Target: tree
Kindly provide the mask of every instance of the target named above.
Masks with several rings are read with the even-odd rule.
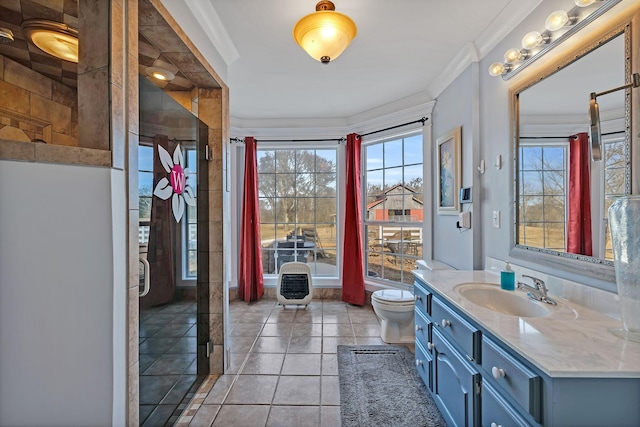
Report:
[[[258,168],[260,174],[259,181],[259,192],[262,202],[262,211],[264,218],[273,217],[277,223],[314,223],[318,217],[318,222],[327,222],[334,220],[336,211],[335,207],[336,187],[336,166],[334,161],[318,154],[316,150],[272,150],[260,152]]]

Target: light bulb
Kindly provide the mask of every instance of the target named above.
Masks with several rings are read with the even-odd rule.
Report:
[[[547,18],[545,22],[545,28],[549,31],[556,31],[565,26],[569,21],[569,17],[566,11],[562,10],[558,10],[551,13]]]
[[[499,62],[495,63],[491,64],[489,68],[489,73],[490,75],[495,77],[496,76],[502,75],[505,70],[505,65]]]
[[[521,42],[522,47],[527,50],[533,49],[541,45],[544,41],[544,39],[540,32],[536,31],[531,31],[524,36]]]
[[[595,0],[575,0],[575,2],[576,6],[580,7],[584,7],[589,6],[595,2]]]
[[[508,64],[512,64],[519,61],[523,58],[523,54],[519,49],[513,48],[514,49],[510,49],[505,53],[504,58],[506,63]]]

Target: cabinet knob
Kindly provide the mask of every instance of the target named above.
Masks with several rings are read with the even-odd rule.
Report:
[[[506,376],[506,374],[504,370],[494,366],[491,371],[493,376],[495,379],[499,379]]]
[[[435,347],[435,346],[432,342],[428,342],[427,345],[428,350],[430,350],[430,351],[434,349]]]
[[[421,295],[415,295],[415,301],[421,301],[422,299]]]
[[[419,359],[416,359],[416,367],[419,367],[423,365],[423,361]]]
[[[491,427],[502,427],[501,425],[494,422],[492,422],[491,425]]]
[[[443,319],[442,318],[441,324],[443,328],[447,328],[445,327],[451,326],[451,322],[449,320]]]
[[[424,328],[420,325],[416,325],[415,328],[416,332],[422,331],[423,329]]]

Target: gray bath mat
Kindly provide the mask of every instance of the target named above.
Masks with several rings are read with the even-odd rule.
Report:
[[[404,346],[352,346],[338,345],[338,360],[342,427],[374,426],[379,427],[392,427],[407,426],[416,427],[447,426],[436,405],[418,374],[414,364],[414,355]]]

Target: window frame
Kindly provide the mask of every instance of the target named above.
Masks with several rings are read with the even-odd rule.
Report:
[[[422,259],[425,229],[424,220],[424,188],[427,183],[425,179],[425,138],[422,128],[414,128],[401,133],[390,134],[383,137],[362,142],[362,186],[361,193],[362,197],[363,239],[364,268],[365,280],[397,286],[410,286],[413,282],[413,277],[409,271],[415,268],[416,260]],[[387,218],[386,220],[370,219],[367,210],[369,205],[368,182],[368,172],[375,171],[382,171],[383,182],[381,191],[385,192],[385,171],[401,167],[402,174],[401,183],[389,187],[393,188],[405,181],[405,171],[406,167],[419,167],[421,172],[422,186],[421,191],[416,193],[422,200],[423,218],[413,219],[411,214],[407,215],[406,212],[412,210],[406,208],[404,200],[409,193],[402,192],[403,197],[402,208],[403,215],[398,220],[396,215],[389,215],[390,209],[383,208]],[[406,163],[404,156],[404,141],[413,137],[421,137],[422,157],[420,162]],[[400,140],[402,144],[402,160],[400,165],[395,164],[385,167],[384,162],[384,144]],[[383,165],[379,168],[367,169],[368,153],[368,148],[383,143]],[[400,238],[396,248],[401,250],[393,255],[386,255],[385,246],[385,234],[390,233],[399,234]],[[391,257],[395,266],[400,260],[400,281],[391,280],[385,274],[386,257]],[[370,259],[371,255],[381,257],[381,275],[370,269]],[[415,265],[407,272],[402,267],[407,259]],[[419,236],[419,240],[411,242],[416,230]],[[370,238],[370,227],[374,228],[375,238]],[[405,243],[405,237],[409,235],[413,236],[409,239],[409,243]],[[391,231],[385,233],[385,228]]]

